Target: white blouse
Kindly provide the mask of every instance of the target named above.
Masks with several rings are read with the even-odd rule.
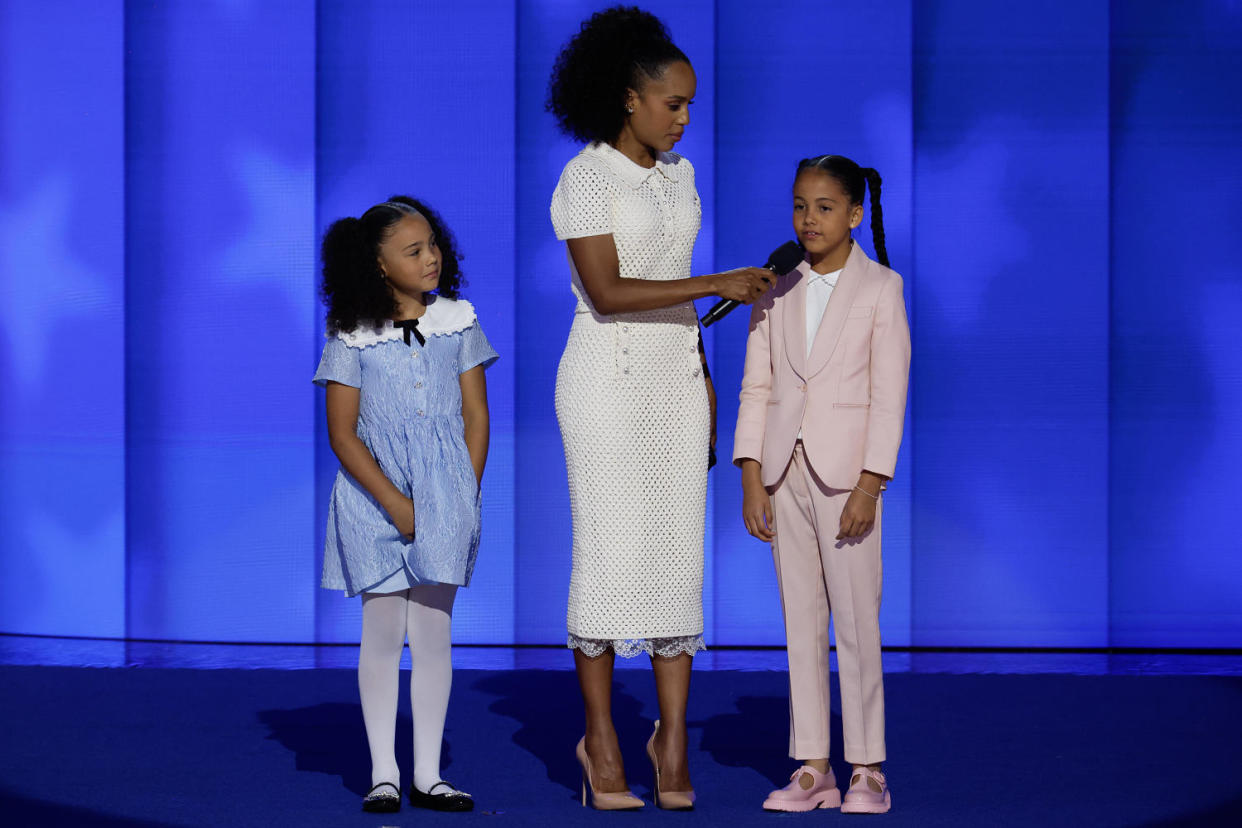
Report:
[[[621,278],[670,280],[689,277],[693,247],[701,222],[701,205],[695,184],[695,172],[689,161],[674,153],[660,153],[654,167],[644,168],[607,143],[590,144],[565,166],[551,202],[551,218],[558,240],[612,234],[617,248]],[[577,297],[579,314],[593,311],[571,256],[569,256],[573,291]]]

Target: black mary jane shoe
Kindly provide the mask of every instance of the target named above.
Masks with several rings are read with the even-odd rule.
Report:
[[[463,812],[472,811],[474,807],[474,802],[471,796],[454,788],[449,782],[441,781],[434,784],[427,793],[420,792],[411,782],[409,794],[410,803],[414,806],[444,812]]]
[[[381,782],[373,787],[363,799],[363,811],[375,813],[392,813],[399,812],[401,805],[401,796],[399,788],[391,782]]]

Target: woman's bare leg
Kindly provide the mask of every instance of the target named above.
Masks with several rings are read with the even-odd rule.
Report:
[[[687,791],[692,789],[689,772],[687,755],[688,743],[687,739],[686,712],[693,656],[683,653],[671,658],[654,655],[652,659],[660,711],[660,729],[654,746],[661,773],[660,788],[667,791]]]
[[[611,714],[612,683],[615,654],[611,648],[594,658],[574,649],[575,666],[585,707],[585,745],[592,768],[592,782],[599,793],[618,792],[628,790],[621,753]]]

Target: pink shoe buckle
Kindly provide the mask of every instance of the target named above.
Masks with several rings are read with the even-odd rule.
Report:
[[[864,767],[856,770],[852,775],[851,784],[844,797],[841,808],[842,813],[880,814],[888,812],[891,807],[891,798],[885,775],[880,771]],[[880,791],[873,790],[867,782],[872,778],[880,787]]]

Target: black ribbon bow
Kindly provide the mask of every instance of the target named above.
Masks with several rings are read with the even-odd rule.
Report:
[[[410,320],[394,321],[394,327],[402,329],[404,333],[404,340],[405,344],[410,345],[411,331],[421,347],[425,345],[425,338],[417,328],[418,324],[418,319],[412,319]]]

